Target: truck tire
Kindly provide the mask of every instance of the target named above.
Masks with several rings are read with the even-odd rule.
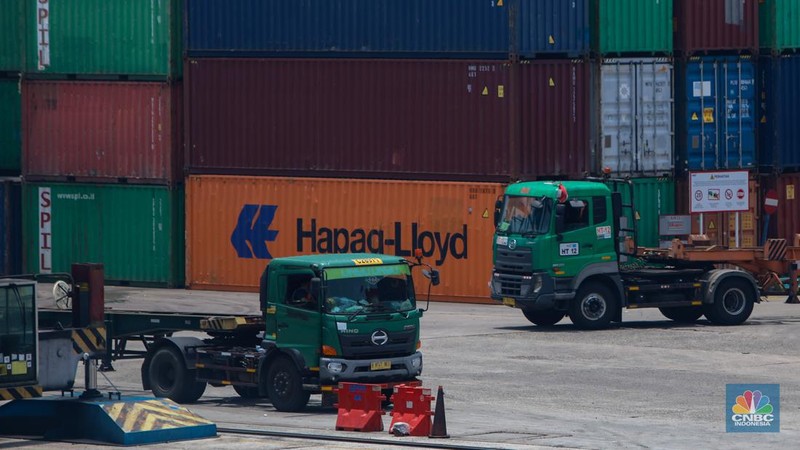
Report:
[[[199,399],[203,394],[206,388],[206,383],[196,381],[196,371],[187,369],[182,356],[178,350],[170,347],[162,347],[155,352],[151,360],[148,372],[153,394],[157,397],[165,397],[179,403],[190,403]]]
[[[704,314],[702,307],[690,306],[681,307],[659,308],[660,312],[667,318],[679,323],[693,323]]]
[[[303,410],[307,404],[310,396],[309,392],[302,389],[302,379],[298,370],[293,361],[285,357],[277,357],[270,365],[267,374],[267,383],[268,394],[272,404],[278,411],[287,412],[295,412]]]
[[[539,310],[535,311],[530,309],[522,309],[524,316],[532,323],[539,326],[553,326],[565,317],[565,313],[560,311],[549,309],[551,310]]]
[[[232,385],[235,391],[241,398],[248,399],[252,399],[261,398],[258,391],[258,387],[250,386],[236,385]]]
[[[580,287],[576,296],[571,303],[569,311],[570,318],[577,328],[584,329],[600,329],[608,327],[615,313],[616,303],[610,290],[602,284],[595,282],[587,282]]]
[[[751,286],[744,280],[738,279],[729,279],[721,282],[714,292],[714,303],[704,305],[704,311],[706,316],[712,323],[720,325],[737,325],[746,321],[752,313],[755,301],[755,295]]]

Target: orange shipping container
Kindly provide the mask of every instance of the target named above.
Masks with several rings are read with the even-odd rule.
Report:
[[[261,273],[272,258],[305,254],[359,252],[385,253],[411,257],[417,247],[423,250],[426,262],[440,270],[442,283],[431,290],[432,299],[450,301],[490,303],[487,283],[490,277],[494,202],[503,189],[502,184],[303,178],[210,176],[188,176],[186,187],[187,239],[187,285],[191,288],[246,291],[256,291]],[[417,285],[418,296],[425,298],[428,284],[420,274]]]

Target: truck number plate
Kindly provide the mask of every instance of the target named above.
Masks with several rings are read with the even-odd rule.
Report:
[[[560,244],[559,248],[560,252],[560,256],[572,256],[580,254],[579,245],[578,243],[563,243],[565,244]]]
[[[504,305],[512,307],[515,307],[516,305],[515,299],[507,297],[504,297],[502,300]]]
[[[370,371],[371,370],[386,370],[391,369],[391,361],[386,360],[388,361],[376,361],[371,363]]]

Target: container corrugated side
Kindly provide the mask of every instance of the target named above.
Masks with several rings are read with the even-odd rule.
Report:
[[[538,55],[548,55],[552,54],[576,57],[588,54],[590,49],[590,30],[589,19],[590,13],[588,0],[565,1],[561,0],[529,0],[519,2],[518,6],[516,31],[518,36],[517,49],[519,54],[524,57],[534,57]]]
[[[29,74],[128,76],[132,77],[179,78],[182,70],[181,0],[118,1],[94,0],[26,0],[25,25],[25,72]]]
[[[157,184],[172,184],[182,182],[182,111],[181,84],[172,85],[165,83],[131,82],[37,81],[25,80],[23,84],[25,137],[24,144],[23,172],[27,180],[58,179],[63,181],[68,178],[80,181],[103,182],[147,182]]]
[[[426,262],[441,271],[441,284],[431,290],[432,297],[441,300],[489,303],[488,282],[491,272],[491,241],[494,230],[493,213],[494,202],[503,191],[501,184],[337,179],[308,179],[269,177],[189,176],[187,180],[187,285],[193,288],[250,291],[256,291],[261,273],[272,258],[305,254],[358,252],[385,253],[411,257],[417,247],[422,249]],[[427,284],[424,279],[415,286],[420,299],[427,295]]]
[[[737,228],[738,230],[738,247],[753,247],[759,244],[763,205],[760,181],[755,174],[751,173],[748,191],[749,207],[748,211],[734,212],[719,212],[715,213],[691,214],[691,227],[692,234],[705,234],[710,239],[711,243],[731,247],[737,247]],[[693,194],[690,190],[690,178],[687,174],[676,179],[676,213],[681,215],[690,214]]]
[[[18,180],[0,179],[0,276],[22,274],[22,235],[21,226],[22,222],[21,185]]]
[[[673,53],[673,0],[591,0],[592,14],[592,47],[596,53],[603,55],[642,54],[660,54],[664,55]]]
[[[20,84],[18,79],[0,80],[0,174],[16,176],[21,173],[22,122]]]
[[[763,171],[779,172],[800,170],[800,53],[775,57],[762,57],[759,61],[760,76],[759,81],[761,104],[759,119],[759,165]]]
[[[800,200],[797,195],[800,194],[800,174],[796,173],[785,173],[777,177],[776,190],[778,194],[778,208],[777,212],[773,218],[777,223],[777,238],[786,238],[789,245],[793,245],[795,235],[800,233]]]
[[[103,263],[106,282],[135,285],[177,287],[184,283],[184,190],[159,186],[40,183],[24,183],[23,188],[23,236],[26,273],[69,272],[73,262]]]
[[[20,72],[22,69],[22,56],[23,16],[24,0],[0,0],[0,72],[6,71],[11,72]]]
[[[520,68],[521,87],[519,127],[521,131],[520,147],[520,174],[525,178],[579,177],[591,171],[589,111],[590,67],[586,60],[540,60],[523,63]]]
[[[764,49],[776,53],[792,50],[800,49],[800,0],[759,0],[760,46]]]
[[[679,170],[750,169],[756,167],[756,118],[758,111],[755,77],[755,63],[748,57],[726,56],[708,56],[691,59],[679,65],[679,74],[676,78],[676,96],[679,108],[676,121],[679,128],[676,143],[679,159]]]
[[[509,172],[509,112],[508,65],[490,61],[290,59],[206,59],[188,59],[186,86],[187,104],[187,167],[191,173],[355,177],[362,178],[471,179],[503,181]]]
[[[685,56],[704,54],[710,52],[728,51],[736,53],[747,52],[754,54],[758,52],[759,46],[759,0],[675,0],[675,52]]]
[[[595,140],[600,162],[598,170],[608,167],[615,176],[652,176],[672,174],[674,166],[673,64],[670,59],[654,58],[623,58],[603,60],[600,66],[599,89],[600,104],[599,135]]]
[[[676,184],[674,178],[661,177],[632,178],[634,210],[624,209],[628,225],[635,221],[637,233],[637,246],[658,247],[661,239],[659,232],[659,219],[661,215],[671,215],[676,213]],[[622,204],[631,204],[631,192],[627,185],[610,183],[609,186],[622,194]]]
[[[228,57],[249,56],[339,57],[446,58],[459,57],[482,58],[505,58],[509,48],[509,34],[508,1],[462,0],[315,0],[301,1],[265,0],[194,0],[186,2],[187,48],[189,56],[223,56]]]

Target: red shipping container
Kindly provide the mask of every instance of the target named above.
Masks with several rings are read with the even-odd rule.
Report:
[[[72,179],[83,182],[102,181],[121,181],[160,184],[182,183],[182,109],[181,86],[149,82],[26,81],[22,83],[23,107],[23,174],[27,180],[57,180]]]
[[[758,0],[675,0],[675,47],[676,53],[686,56],[710,52],[725,51],[738,53],[744,50],[753,54],[757,53],[759,46],[759,35]]]
[[[800,173],[784,173],[770,179],[772,183],[766,183],[769,187],[774,189],[778,195],[778,205],[776,213],[772,215],[771,220],[777,226],[771,227],[769,237],[786,238],[789,245],[793,245],[795,235],[800,233],[800,200],[797,196],[800,190]]]
[[[589,131],[589,95],[590,75],[589,64],[581,60],[543,60],[521,64],[520,69],[521,91],[521,150],[521,175],[526,178],[580,177],[591,170]]]
[[[368,178],[400,178],[454,180],[507,180],[510,171],[509,144],[509,66],[497,61],[375,60],[348,60],[188,59],[185,72],[187,85],[187,167],[191,173],[243,174]]]

